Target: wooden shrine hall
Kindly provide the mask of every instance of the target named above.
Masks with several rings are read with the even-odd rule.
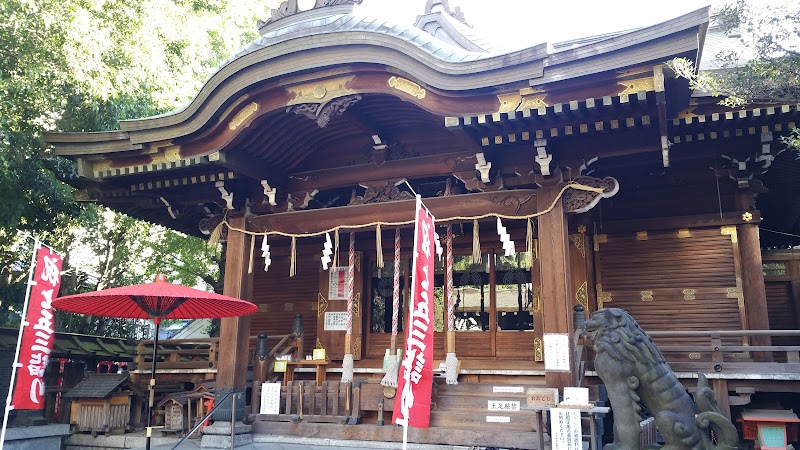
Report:
[[[723,410],[734,416],[743,405],[778,394],[794,401],[800,389],[797,335],[799,292],[783,303],[768,301],[762,269],[760,227],[782,232],[798,230],[800,185],[790,182],[796,156],[784,150],[780,137],[796,127],[798,105],[755,105],[730,110],[675,76],[666,63],[679,56],[703,65],[727,39],[711,26],[707,7],[647,28],[504,52],[476,35],[463,11],[452,9],[446,0],[430,0],[414,25],[358,15],[358,0],[319,0],[307,11],[288,0],[258,24],[261,36],[225,62],[184,109],[160,116],[122,121],[119,130],[95,133],[49,133],[46,137],[59,155],[77,162],[76,197],[191,235],[220,238],[226,247],[224,294],[253,301],[260,311],[251,317],[222,319],[217,387],[245,390],[250,336],[291,334],[297,313],[303,319],[303,356],[324,347],[329,364],[319,366],[329,383],[341,379],[344,354],[354,355],[354,386],[361,382],[360,399],[346,398],[361,410],[360,426],[260,421],[255,413],[253,432],[398,441],[397,427],[377,427],[393,403],[391,389],[383,390],[384,356],[403,348],[416,192],[435,215],[442,245],[453,250],[436,271],[435,369],[451,351],[459,360],[458,386],[438,381],[430,430],[412,430],[411,442],[538,448],[535,423],[525,411],[487,413],[486,402],[518,387],[598,385],[589,361],[575,360],[583,343],[572,330],[592,312],[607,305],[626,309],[655,340],[686,387],[693,390],[697,370],[707,373]],[[567,335],[569,370],[545,370],[545,335]],[[445,297],[446,270],[452,270],[452,301]],[[313,369],[298,369],[294,379],[314,380]],[[352,313],[347,316],[347,282],[354,289]],[[399,293],[399,319],[393,319],[395,284]],[[320,261],[325,249],[333,267],[324,271]],[[781,331],[771,327],[770,317],[781,317]],[[769,235],[773,246],[788,245],[777,236]],[[498,218],[509,235],[500,239]],[[774,336],[785,346],[771,346]]]

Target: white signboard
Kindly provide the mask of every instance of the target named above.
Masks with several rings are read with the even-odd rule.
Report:
[[[570,372],[570,359],[569,338],[568,334],[556,334],[544,334],[544,360],[545,370],[550,371],[561,371]]]
[[[583,446],[582,443],[580,417],[580,410],[569,408],[550,408],[551,428],[551,442],[552,450],[582,450]]]
[[[502,411],[520,411],[520,401],[494,400],[488,400],[488,410],[493,412]]]
[[[346,331],[347,329],[346,320],[347,322],[347,312],[325,312],[324,329],[326,331]]]
[[[525,388],[522,386],[493,386],[493,393],[525,393]]]
[[[588,388],[582,387],[564,387],[564,399],[561,403],[566,405],[587,406],[589,405],[589,397]]]
[[[264,382],[261,387],[261,393],[260,414],[279,414],[280,397],[281,383],[274,383]]]
[[[347,281],[348,267],[332,267],[329,271],[329,300],[347,300]]]
[[[489,423],[510,423],[510,417],[506,416],[486,416],[486,422]]]

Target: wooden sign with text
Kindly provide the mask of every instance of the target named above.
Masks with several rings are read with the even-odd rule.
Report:
[[[533,408],[550,408],[556,406],[558,402],[559,392],[557,388],[528,388],[526,391],[527,406]]]

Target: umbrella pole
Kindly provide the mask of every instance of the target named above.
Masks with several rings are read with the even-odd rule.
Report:
[[[152,419],[154,404],[155,388],[156,382],[155,378],[157,361],[157,350],[160,325],[160,318],[154,318],[155,329],[154,338],[152,358],[152,362],[151,377],[149,385],[149,394],[147,418],[146,439],[146,444],[145,449],[150,450],[151,446],[152,424]]]

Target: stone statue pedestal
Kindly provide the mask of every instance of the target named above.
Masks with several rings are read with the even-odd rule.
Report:
[[[215,422],[214,424],[203,428],[203,434],[201,442],[201,448],[231,448],[231,426],[230,422]],[[247,445],[253,442],[251,431],[252,427],[239,421],[234,424],[234,430],[233,445],[236,447]]]

